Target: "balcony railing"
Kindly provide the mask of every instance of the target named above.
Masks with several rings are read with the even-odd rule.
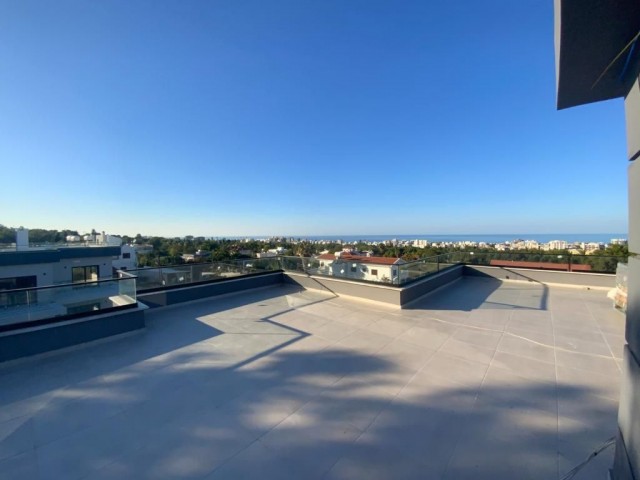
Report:
[[[476,265],[509,268],[525,268],[582,273],[615,273],[618,263],[627,261],[627,257],[617,256],[521,253],[515,252],[452,252],[398,264],[378,264],[348,259],[322,260],[315,257],[303,257],[285,256],[150,268],[118,272],[118,278],[89,282],[0,291],[0,332],[28,326],[58,321],[137,305],[137,292],[206,283],[244,276],[280,271],[301,273],[368,283],[401,287],[459,265]]]
[[[137,276],[137,288],[139,292],[176,287],[221,280],[266,272],[282,271],[336,278],[367,283],[395,286],[403,286],[458,265],[479,265],[564,271],[580,273],[615,273],[618,262],[626,262],[626,257],[587,255],[567,255],[508,252],[498,252],[482,253],[458,251],[420,259],[395,265],[381,265],[349,259],[322,260],[316,257],[302,256],[285,256],[178,265],[130,270],[128,272]]]
[[[282,271],[280,260],[276,256],[271,258],[257,259],[231,260],[220,262],[188,264],[159,267],[144,268],[126,271],[137,277],[137,287],[140,292],[214,281],[266,272]]]
[[[460,252],[464,256],[464,263],[475,265],[482,265],[517,268],[527,268],[582,273],[600,273],[615,274],[618,263],[627,263],[627,256],[611,256],[595,255],[561,254],[506,252],[491,252],[487,253],[467,252]]]
[[[0,332],[28,326],[54,322],[71,318],[80,317],[133,306],[137,305],[136,292],[136,277],[125,273],[120,278],[97,281],[0,291]]]
[[[339,257],[334,260],[322,260],[312,257],[280,257],[283,271],[297,272],[321,276],[345,279],[361,282],[397,286],[401,286],[433,274],[461,263],[457,253],[424,258],[415,261],[393,265],[362,262],[352,259]]]
[[[615,274],[618,262],[626,263],[627,256],[569,255],[505,252],[478,253],[474,252],[452,252],[395,265],[381,265],[349,259],[336,258],[335,260],[323,261],[313,257],[279,257],[283,271],[299,272],[321,276],[340,278],[362,282],[402,286],[435,274],[458,265],[478,265],[502,267],[538,269],[582,273],[600,273]]]

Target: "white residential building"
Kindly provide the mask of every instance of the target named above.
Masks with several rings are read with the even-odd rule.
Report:
[[[561,250],[568,249],[569,245],[567,241],[561,240],[553,240],[547,243],[548,249],[549,250]]]
[[[604,248],[604,245],[599,243],[594,242],[590,242],[588,243],[583,243],[582,247],[586,254],[589,254]]]
[[[403,280],[407,273],[403,271],[398,267],[407,262],[400,258],[378,257],[368,256],[352,255],[341,252],[335,254],[324,254],[315,258],[319,261],[319,267],[317,273],[331,276],[379,282],[397,283],[398,279]]]

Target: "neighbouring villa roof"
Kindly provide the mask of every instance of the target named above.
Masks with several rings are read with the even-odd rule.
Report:
[[[121,246],[102,246],[57,248],[53,246],[51,248],[47,248],[11,251],[7,252],[0,252],[0,266],[26,265],[31,264],[54,263],[64,259],[107,257],[119,256],[121,252]]]
[[[318,259],[323,260],[331,260],[333,261],[338,259],[346,261],[351,261],[359,263],[375,264],[382,265],[395,265],[407,263],[401,258],[385,257],[379,257],[371,256],[371,257],[355,255],[343,254],[339,257],[336,257],[335,254],[324,254],[317,257]]]

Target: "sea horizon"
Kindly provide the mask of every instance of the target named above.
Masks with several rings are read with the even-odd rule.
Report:
[[[587,242],[608,243],[613,239],[628,239],[628,233],[549,233],[545,234],[523,233],[507,233],[505,234],[403,234],[381,235],[372,234],[352,235],[263,235],[241,236],[218,236],[210,238],[247,239],[259,239],[280,237],[316,241],[336,241],[340,240],[347,243],[358,241],[373,242],[382,242],[392,240],[426,240],[430,242],[453,242],[466,241],[492,243],[498,243],[511,242],[515,240],[533,240],[543,244],[555,240],[566,241],[570,243],[577,242]]]

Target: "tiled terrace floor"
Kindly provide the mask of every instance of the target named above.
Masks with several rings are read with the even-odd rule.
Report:
[[[465,278],[404,311],[284,286],[150,312],[145,332],[41,358],[0,366],[0,479],[140,479],[151,478],[264,479],[557,479],[615,433],[619,374],[624,317],[613,309],[603,292]],[[612,458],[611,448],[588,466],[576,479],[604,479]]]

